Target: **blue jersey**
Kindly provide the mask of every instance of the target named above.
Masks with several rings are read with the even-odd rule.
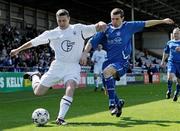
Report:
[[[141,31],[144,27],[145,25],[145,21],[133,21],[131,22],[123,22],[123,24],[118,28],[114,28],[111,23],[109,24],[107,30],[104,32],[100,32],[95,34],[91,40],[90,43],[91,43],[93,48],[96,48],[99,43],[101,43],[106,51],[107,51],[107,60],[113,63],[114,62],[119,62],[123,63],[128,61],[129,60],[132,49],[131,45],[132,35],[137,32]]]
[[[172,40],[168,41],[165,48],[164,47],[164,52],[167,54],[169,54],[168,61],[175,62],[175,63],[179,63],[180,61],[180,52],[179,52],[175,50],[177,46],[180,46],[180,41],[179,41]]]

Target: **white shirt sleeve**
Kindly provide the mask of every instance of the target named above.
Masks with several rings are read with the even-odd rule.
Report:
[[[48,40],[49,32],[51,31],[46,31],[44,32],[40,35],[30,41],[32,44],[32,46],[36,46],[46,44],[50,42],[49,38]]]
[[[90,37],[94,35],[96,33],[96,29],[94,24],[90,25],[83,25],[82,23],[82,31],[81,29],[82,33],[82,34],[85,39]]]

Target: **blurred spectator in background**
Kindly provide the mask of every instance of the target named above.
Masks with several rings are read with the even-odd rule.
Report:
[[[107,52],[106,51],[101,48],[103,48],[101,44],[99,44],[97,50],[95,50],[93,54],[91,59],[94,66],[94,72],[93,70],[94,74],[94,77],[95,87],[94,91],[98,91],[97,90],[99,86],[98,76],[99,77],[100,77],[103,82],[102,78],[103,80],[102,76],[103,78],[102,73],[102,67],[103,63],[105,60],[107,56]],[[104,86],[102,86],[101,89],[101,91],[104,91]]]

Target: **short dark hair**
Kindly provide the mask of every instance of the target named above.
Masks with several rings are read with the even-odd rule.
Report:
[[[124,17],[124,11],[122,9],[118,8],[114,8],[111,12],[111,15],[116,15],[120,14],[121,17]]]
[[[59,9],[56,14],[56,18],[58,16],[68,16],[69,18],[69,12],[65,9]]]
[[[175,27],[173,30],[173,31],[177,30],[180,31],[180,28],[179,27]]]

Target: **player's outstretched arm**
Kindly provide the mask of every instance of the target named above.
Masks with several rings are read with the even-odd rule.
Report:
[[[145,27],[149,27],[154,26],[160,24],[174,24],[174,21],[172,19],[168,18],[161,20],[149,20],[145,21]]]
[[[26,43],[19,47],[15,49],[11,50],[10,55],[10,56],[14,56],[18,54],[19,52],[32,47],[32,43],[30,41]]]

